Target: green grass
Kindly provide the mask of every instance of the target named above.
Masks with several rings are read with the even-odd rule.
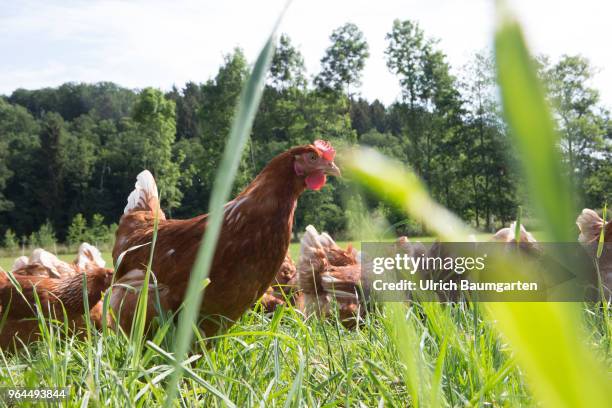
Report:
[[[175,326],[172,319],[145,338],[135,331],[131,338],[119,332],[88,330],[85,336],[75,336],[39,316],[39,322],[48,326],[43,340],[16,351],[0,350],[0,383],[6,386],[70,386],[70,399],[63,405],[71,407],[156,406],[305,406],[488,406],[611,407],[609,373],[612,369],[612,354],[609,348],[610,321],[600,305],[539,303],[507,303],[442,305],[434,302],[388,303],[373,308],[356,330],[346,331],[335,316],[324,321],[303,317],[292,308],[280,308],[270,317],[255,309],[248,312],[225,334],[204,342],[191,325],[196,297],[191,298]],[[554,241],[573,240],[570,225],[572,190],[563,179],[563,170],[556,150],[556,136],[518,24],[504,12],[503,1],[497,1],[499,14],[496,47],[499,79],[505,112],[526,174],[530,196],[543,224],[543,235]],[[430,197],[413,171],[362,150],[348,166],[358,182],[427,224],[427,229],[448,240],[463,240],[471,229]],[[232,180],[261,92],[257,85],[263,80],[270,55],[270,36],[240,101],[229,144],[216,183],[220,186],[211,199],[211,220],[219,220],[219,210]],[[215,246],[215,238],[208,234],[192,276],[190,288],[198,296]],[[181,358],[194,332],[197,340],[183,362]],[[511,264],[500,258],[500,265],[512,274]],[[297,259],[297,244],[292,244],[291,253]]]
[[[250,311],[224,336],[217,339],[209,350],[199,343],[190,358],[190,371],[180,384],[180,396],[185,406],[224,406],[220,398],[207,389],[211,387],[237,406],[360,406],[379,406],[410,406],[410,392],[404,381],[406,370],[398,358],[398,351],[383,323],[389,320],[385,310],[374,310],[357,330],[347,331],[334,318],[324,322],[314,319],[305,320],[292,309],[279,309],[274,316],[266,316],[257,311]],[[133,343],[121,335],[110,331],[105,337],[94,331],[89,338],[65,337],[56,329],[49,340],[32,344],[15,355],[5,350],[0,354],[0,383],[9,386],[14,384],[30,386],[71,386],[69,407],[79,407],[88,399],[90,406],[125,406],[127,399],[135,406],[157,406],[164,401],[166,380],[172,369],[165,358],[148,348],[138,366],[133,381],[124,381],[133,372],[128,356]],[[445,405],[456,406],[492,404],[496,406],[530,406],[535,404],[522,373],[515,363],[512,350],[500,337],[491,322],[483,318],[472,304],[446,308],[436,304],[415,304],[405,309],[414,330],[415,352],[426,367],[435,367],[441,349],[446,348],[444,363],[441,368],[441,395]],[[603,356],[605,352],[605,341],[596,311],[585,307],[584,320],[592,334],[587,342]],[[167,337],[175,336],[175,328],[171,327]]]
[[[8,256],[0,257],[0,268],[7,270],[11,268],[14,261],[21,253],[18,253],[13,256]],[[290,244],[289,252],[293,260],[297,262],[299,255],[299,249],[300,245],[298,241]],[[337,241],[337,244],[344,248],[350,243],[359,250],[361,246],[361,241]],[[62,260],[68,262],[72,262],[76,257],[76,253],[72,253],[68,254],[62,254],[57,256]],[[112,254],[109,252],[102,252],[102,257],[106,262],[108,268],[112,267]],[[435,237],[431,236],[424,236],[420,237],[410,237],[411,240],[425,242],[431,242],[435,240]],[[486,240],[492,235],[487,233],[476,234],[478,240]],[[30,254],[27,251],[26,256]]]
[[[0,257],[0,268],[6,270],[10,270],[12,266],[14,261],[17,257],[21,255],[21,252],[12,256],[6,256]],[[69,262],[73,262],[76,257],[76,253],[72,254],[62,254],[58,255],[58,258],[64,261]],[[110,252],[102,252],[102,257],[106,262],[108,268],[112,267],[112,256]],[[28,256],[32,251],[26,251],[25,255]]]

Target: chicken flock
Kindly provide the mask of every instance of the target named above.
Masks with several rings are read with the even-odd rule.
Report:
[[[267,312],[272,312],[279,306],[290,304],[307,316],[325,317],[337,313],[342,323],[349,328],[357,324],[366,311],[362,282],[360,253],[350,245],[343,249],[325,232],[319,233],[314,226],[308,226],[302,236],[299,260],[295,264],[288,252],[297,200],[306,189],[319,190],[325,185],[327,176],[340,176],[340,171],[334,162],[335,151],[329,142],[318,140],[312,144],[293,148],[275,157],[246,188],[224,207],[224,217],[200,311],[202,318],[199,326],[207,337],[231,326],[247,309],[258,303]],[[35,337],[39,325],[34,318],[39,307],[44,314],[62,321],[65,310],[67,320],[75,327],[82,326],[86,303],[90,308],[90,319],[99,327],[102,323],[102,294],[110,288],[110,314],[106,316],[108,326],[129,332],[150,257],[153,279],[146,290],[150,290],[147,318],[149,323],[158,314],[157,301],[164,311],[177,312],[182,304],[199,247],[207,228],[208,214],[185,220],[167,219],[160,205],[156,183],[151,173],[146,170],[139,174],[119,223],[112,255],[116,270],[107,269],[98,249],[86,243],[82,243],[74,263],[66,263],[47,251],[36,249],[30,256],[17,258],[10,273],[0,270],[0,315],[5,321],[0,327],[0,347],[25,342]],[[585,209],[576,221],[580,231],[579,241],[586,244],[597,241],[603,228],[606,242],[612,242],[612,222],[605,223],[594,211]],[[496,232],[492,240],[506,242],[515,241],[515,224]],[[534,237],[520,225],[520,242],[536,243]],[[415,248],[406,237],[400,237],[396,245]],[[603,268],[604,281],[612,284],[612,271]],[[156,245],[151,249],[156,218],[158,222]],[[87,298],[83,296],[83,285],[87,286]]]

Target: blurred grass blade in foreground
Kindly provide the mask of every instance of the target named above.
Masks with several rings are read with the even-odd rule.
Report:
[[[407,213],[418,219],[423,220],[428,230],[434,232],[443,240],[451,242],[460,242],[467,241],[470,234],[475,232],[468,227],[453,213],[433,200],[429,195],[424,185],[415,173],[398,161],[392,160],[369,148],[362,148],[347,154],[345,166],[354,179],[376,193],[385,200],[399,206]]]
[[[581,406],[585,401],[587,406],[607,406],[608,399],[606,374],[594,360],[593,356],[584,346],[584,339],[588,337],[580,330],[581,325],[577,308],[570,304],[548,303],[498,303],[489,304],[490,317],[511,343],[519,364],[527,373],[528,381],[537,398],[548,406],[559,407]],[[431,199],[415,174],[409,172],[399,164],[369,149],[359,149],[350,155],[345,167],[356,180],[389,201],[400,205],[413,216],[422,218],[428,229],[447,240],[465,241],[471,231],[458,218]],[[417,350],[405,350],[400,355],[408,370],[408,375],[423,369],[414,367],[418,363]],[[412,348],[410,339],[392,335],[397,348]],[[509,276],[514,272],[512,263],[506,262],[498,265]],[[421,388],[418,383],[411,380],[406,383],[414,396],[414,388]],[[412,324],[404,320],[403,324],[408,326],[404,330],[394,329],[403,334],[412,330]],[[399,324],[397,305],[393,307],[394,323]]]
[[[531,197],[548,237],[557,242],[575,242],[576,238],[573,228],[576,212],[574,208],[574,196],[566,168],[562,164],[558,145],[559,139],[555,131],[542,87],[538,79],[519,24],[505,6],[505,2],[499,1],[497,5],[498,11],[498,26],[495,39],[496,63],[505,117],[510,127],[514,142],[518,150]],[[512,344],[520,365],[525,369],[531,386],[538,398],[549,406],[559,407],[588,406],[612,406],[609,390],[611,385],[604,370],[595,362],[593,357],[584,346],[586,335],[582,330],[578,305],[547,303],[530,304],[520,303],[495,303],[489,305],[489,309],[504,334]]]
[[[505,6],[505,2],[498,0],[498,27],[495,38],[495,53],[498,81],[500,86],[504,116],[508,124],[529,189],[531,201],[534,205],[541,220],[546,226],[547,238],[557,242],[575,242],[576,238],[573,227],[576,213],[568,169],[563,164],[559,146],[559,137],[555,131],[552,117],[545,96],[543,88],[537,76],[533,61],[527,49],[520,26]]]
[[[610,383],[604,371],[584,345],[586,335],[582,332],[579,311],[577,305],[552,303],[498,303],[488,304],[489,315],[511,344],[518,363],[526,372],[528,382],[536,397],[547,406],[555,407],[596,406],[612,406],[609,393]],[[559,241],[569,240],[572,224],[571,190],[563,175],[551,119],[534,73],[517,22],[503,23],[498,34],[498,45],[499,64],[511,64],[500,68],[503,88],[510,87],[519,98],[504,96],[505,108],[509,109],[514,132],[527,132],[513,138],[521,150],[534,150],[522,161],[532,190],[545,186],[544,190],[532,192],[532,198],[540,211],[549,211],[542,221],[549,235]],[[416,175],[401,165],[369,149],[360,149],[349,155],[346,168],[356,180],[386,200],[401,206],[408,214],[423,220],[429,230],[448,241],[465,241],[471,230],[454,215],[431,198]],[[510,103],[526,105],[516,87],[533,87],[526,97],[539,98],[530,102],[531,108],[522,116],[522,108],[509,106]],[[510,261],[499,265],[509,277],[517,272]],[[414,356],[400,354],[407,367],[414,366]],[[402,340],[398,338],[395,343],[398,348],[408,346],[409,339]],[[541,121],[533,112],[543,116]],[[410,388],[417,386],[408,382]],[[529,127],[534,124],[535,131]]]
[[[276,32],[283,14],[281,14],[272,32],[260,53],[242,90],[230,131],[229,138],[224,150],[212,190],[209,206],[209,215],[206,230],[190,278],[184,302],[184,308],[179,320],[174,351],[175,371],[166,388],[167,396],[165,403],[166,407],[172,406],[177,390],[178,381],[182,375],[182,367],[178,364],[187,352],[193,335],[192,328],[197,319],[202,297],[202,282],[207,278],[213,259],[217,242],[221,229],[223,218],[223,207],[229,197],[242,155],[250,134],[254,118],[259,106],[267,73],[273,57],[276,41]]]

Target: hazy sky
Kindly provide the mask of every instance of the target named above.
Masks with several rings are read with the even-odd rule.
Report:
[[[0,94],[7,94],[20,87],[33,88],[58,85],[68,81],[84,82],[111,81],[130,88],[150,86],[168,89],[175,83],[178,87],[188,80],[202,82],[215,75],[225,53],[237,46],[242,47],[251,62],[256,56],[285,0],[182,0],[172,1],[150,0],[45,0],[0,0]],[[287,32],[303,54],[309,75],[317,74],[321,57],[328,44],[331,30],[350,20],[362,29],[369,44],[371,56],[364,71],[362,94],[370,99],[378,98],[389,104],[400,95],[398,82],[387,70],[384,59],[385,37],[395,18],[417,20],[428,36],[437,38],[455,70],[468,61],[473,53],[491,46],[494,20],[493,0],[294,0],[282,25],[282,32]],[[612,2],[604,0],[509,0],[525,27],[529,43],[535,52],[547,54],[555,58],[564,53],[582,53],[600,70],[593,84],[600,90],[606,105],[612,108],[612,25],[608,21],[612,13]]]

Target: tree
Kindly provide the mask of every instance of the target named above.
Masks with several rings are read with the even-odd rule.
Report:
[[[468,180],[464,190],[470,192],[471,199],[467,203],[466,213],[475,221],[477,228],[483,219],[486,231],[492,229],[494,216],[503,223],[514,217],[518,203],[516,192],[517,175],[513,165],[514,157],[507,136],[507,130],[501,115],[501,108],[497,99],[494,60],[491,54],[477,53],[469,64],[464,67],[462,89],[465,102],[466,113],[464,119],[464,128],[465,136],[461,139],[460,150],[462,159],[460,163],[462,175]]]
[[[363,34],[355,24],[347,23],[333,31],[330,37],[332,44],[326,51],[321,61],[322,70],[315,79],[315,84],[321,89],[331,89],[337,91],[345,91],[350,97],[351,93],[351,85],[354,87],[359,87],[361,83],[361,75],[362,71],[365,66],[365,62],[369,56],[369,47],[365,39]]]
[[[27,108],[35,117],[40,118],[49,112],[57,112],[65,121],[70,121],[84,114],[95,112],[100,118],[118,120],[129,114],[129,110],[135,101],[135,93],[128,89],[120,87],[110,82],[101,82],[94,84],[86,84],[66,83],[57,88],[46,88],[35,90],[16,89],[8,99],[11,103],[20,105]]]
[[[36,188],[35,183],[37,176],[35,169],[40,159],[39,154],[39,125],[30,113],[23,107],[10,104],[0,97],[0,218],[0,225],[8,226],[19,234],[31,231],[33,227],[44,220],[39,202],[36,198]]]
[[[279,90],[283,90],[292,87],[303,87],[305,84],[305,73],[304,61],[302,55],[293,45],[288,35],[282,34],[279,39],[279,43],[276,50],[270,67],[269,76],[269,81],[273,87]]]
[[[411,110],[415,108],[418,101],[423,95],[427,94],[425,76],[424,58],[431,48],[431,43],[425,39],[424,34],[417,23],[409,20],[402,21],[398,20],[394,20],[392,30],[386,36],[388,43],[385,53],[387,60],[387,65],[391,72],[398,76],[404,100],[409,102]]]
[[[360,98],[351,102],[351,108],[350,113],[352,126],[356,131],[359,136],[373,128],[382,133],[386,132],[388,129],[388,120],[385,106],[377,99],[370,103],[366,99]]]
[[[33,234],[33,239],[31,239],[30,244],[33,246],[38,246],[44,248],[48,250],[53,250],[57,242],[56,234],[50,220],[48,220],[43,224],[42,224],[37,232]]]
[[[8,228],[10,229],[7,229],[4,235],[3,245],[6,250],[10,253],[15,253],[19,247],[19,245],[16,234],[14,233],[12,229]]]
[[[576,185],[582,188],[584,179],[588,177],[588,171],[592,160],[598,160],[594,152],[603,149],[607,129],[605,112],[599,105],[600,99],[599,92],[588,84],[594,75],[594,70],[589,61],[581,56],[570,56],[564,55],[557,63],[550,67],[544,67],[544,74],[558,126],[562,139],[562,148],[565,154],[570,172],[570,176]]]
[[[87,228],[87,224],[85,219],[81,213],[77,213],[73,219],[68,229],[67,237],[67,241],[69,245],[76,246],[85,241]]]
[[[462,123],[462,101],[444,54],[435,48],[436,40],[426,39],[423,32],[415,22],[395,20],[391,32],[386,35],[388,45],[386,50],[387,64],[392,73],[398,75],[404,101],[393,104],[390,109],[389,126],[393,132],[404,139],[406,159],[432,188],[434,196],[451,208],[462,197],[452,189],[450,181],[458,177],[458,168],[448,165],[449,159],[456,156],[457,143]]]
[[[109,238],[109,229],[104,223],[104,217],[99,214],[94,214],[91,221],[88,233],[88,238],[94,245],[98,245],[107,242]]]
[[[4,194],[5,189],[8,181],[13,175],[12,171],[7,166],[9,154],[8,142],[0,140],[0,212],[10,211],[14,206],[13,202],[8,199]]]
[[[180,92],[175,88],[165,97],[174,101],[176,105],[176,125],[177,141],[186,138],[195,138],[200,136],[200,111],[203,97],[201,86],[191,81],[186,83],[184,87]]]
[[[68,158],[67,151],[67,145],[68,133],[66,129],[64,121],[58,113],[46,113],[42,120],[40,139],[40,146],[37,164],[37,179],[35,183],[39,186],[36,189],[37,196],[42,207],[44,208],[46,217],[49,222],[60,222],[63,217],[64,203],[64,180]]]
[[[173,145],[176,137],[175,108],[174,102],[166,99],[161,91],[151,88],[146,88],[140,94],[132,110],[132,116],[135,126],[133,130],[136,134],[135,136],[140,143],[139,149],[140,153],[138,160],[142,167],[139,171],[144,168],[151,170],[155,177],[161,194],[162,202],[169,211],[179,206],[183,194],[179,188],[180,172],[180,161],[177,157],[173,157]]]
[[[199,203],[199,212],[203,210],[208,203],[214,177],[229,133],[235,110],[237,101],[248,72],[248,66],[243,51],[235,48],[234,52],[225,56],[224,65],[221,66],[214,79],[208,81],[202,86],[203,100],[200,112],[202,127],[200,142],[203,146],[202,157],[196,159],[200,161],[198,176],[199,181],[197,194]],[[237,189],[244,185],[245,181],[250,179],[253,168],[246,165],[247,152],[243,158],[235,184]]]

